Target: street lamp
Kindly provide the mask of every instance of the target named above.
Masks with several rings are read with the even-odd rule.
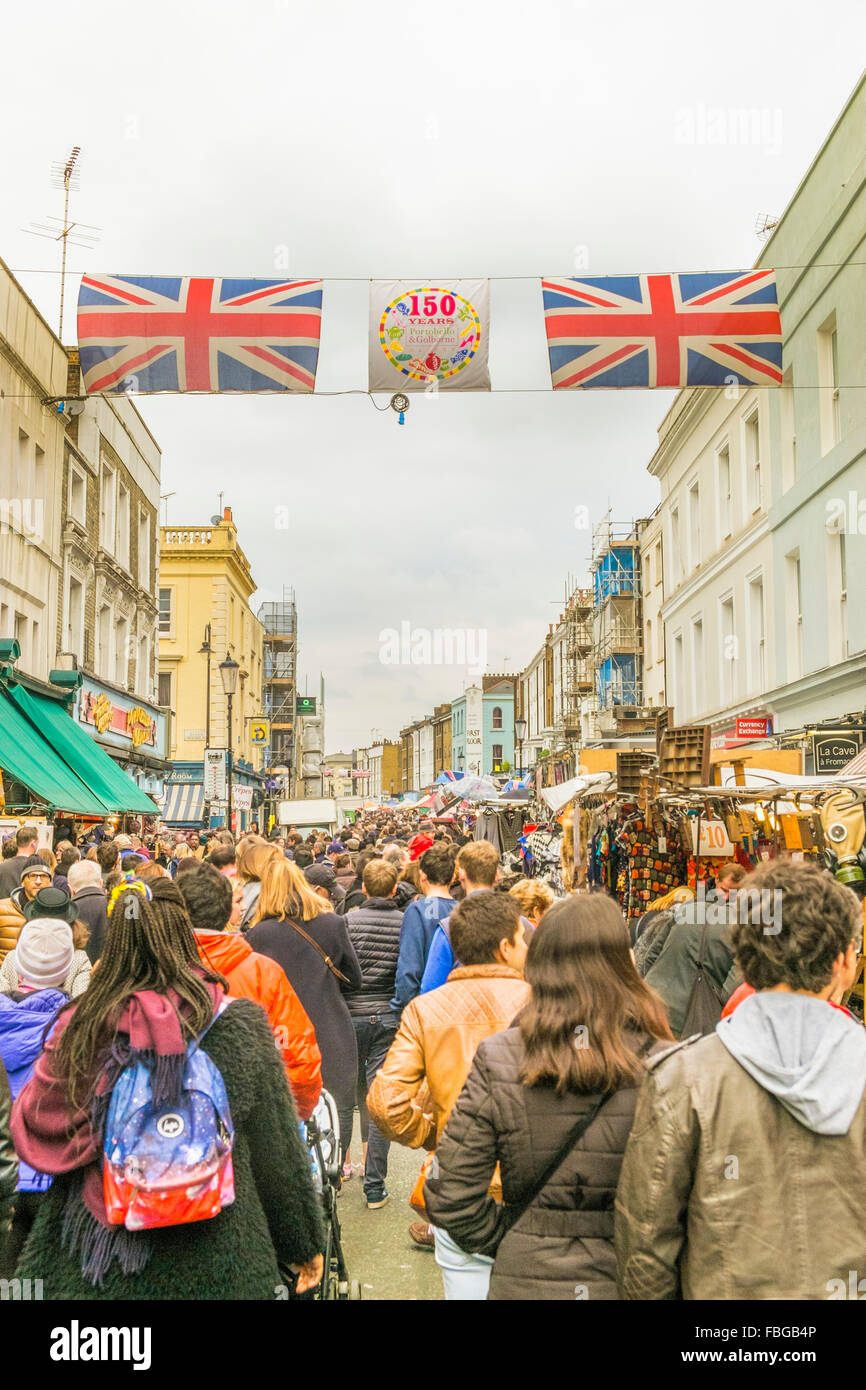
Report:
[[[463,773],[465,766],[465,755],[462,751],[458,755],[456,760],[457,764],[457,770]]]
[[[206,720],[205,747],[209,747],[210,741],[210,679],[212,647],[211,642],[211,624],[207,623],[204,633],[204,640],[199,650],[199,654],[206,654]]]
[[[230,831],[232,827],[232,779],[233,767],[232,744],[232,701],[237,688],[238,676],[240,668],[239,663],[233,660],[227,651],[225,660],[219,664],[219,668],[222,680],[224,692],[227,698],[227,733],[228,755],[227,786],[227,827]]]
[[[518,777],[522,777],[523,773],[522,746],[527,730],[527,722],[525,718],[520,717],[515,720],[515,734],[518,742],[519,752],[519,768]]]

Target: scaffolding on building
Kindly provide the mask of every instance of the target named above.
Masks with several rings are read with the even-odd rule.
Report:
[[[270,767],[282,766],[288,769],[290,787],[295,765],[295,731],[297,680],[297,614],[294,591],[283,588],[283,600],[261,604],[257,615],[263,626],[263,713],[270,722],[270,736],[267,762]]]
[[[593,529],[592,561],[591,565],[593,610],[591,662],[595,677],[595,694],[598,709],[623,714],[627,711],[637,713],[643,705],[643,677],[642,592],[640,550],[640,536],[644,523],[639,521],[626,525],[612,523],[609,512]]]
[[[582,702],[593,693],[592,653],[593,641],[592,619],[593,611],[593,592],[591,587],[579,586],[569,577],[566,603],[560,621],[565,624],[564,657],[562,676],[561,706],[556,731],[564,743],[580,740]]]

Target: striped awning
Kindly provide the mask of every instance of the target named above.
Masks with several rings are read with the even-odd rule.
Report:
[[[861,777],[866,776],[866,749],[859,752],[842,770],[840,775],[851,777]]]
[[[161,816],[164,823],[171,825],[200,825],[203,819],[204,809],[204,783],[165,783],[165,801]]]

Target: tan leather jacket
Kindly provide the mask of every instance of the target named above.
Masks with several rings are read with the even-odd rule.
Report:
[[[15,948],[21,928],[24,924],[24,917],[11,898],[0,899],[0,965],[8,953]]]
[[[403,1011],[399,1030],[367,1096],[367,1108],[386,1137],[410,1147],[434,1149],[468,1075],[480,1041],[510,1026],[528,999],[529,987],[518,972],[502,964],[458,967],[450,973],[444,985],[412,1000]],[[430,1095],[419,1096],[425,1080]]]
[[[863,1194],[866,1189],[866,1093],[846,1136],[827,1137],[808,1130],[749,1075],[715,1034],[683,1044],[649,1061],[623,1163],[616,1200],[615,1238],[620,1296],[632,1300],[828,1299],[835,1288],[848,1288],[849,1270],[866,1271],[866,1228],[863,1221]]]

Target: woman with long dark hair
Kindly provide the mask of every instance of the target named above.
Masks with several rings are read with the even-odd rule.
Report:
[[[18,1155],[39,1171],[54,1175],[18,1266],[18,1277],[41,1279],[46,1299],[272,1299],[286,1267],[301,1269],[298,1291],[314,1286],[321,1276],[322,1239],[319,1209],[293,1104],[267,1020],[258,1004],[236,999],[223,1008],[224,979],[201,964],[192,930],[183,922],[170,924],[150,909],[149,888],[140,883],[124,885],[114,900],[103,952],[88,991],[64,1010],[13,1112],[13,1137]],[[226,1087],[233,1130],[234,1200],[210,1219],[145,1231],[109,1223],[104,1199],[102,1153],[109,1099],[122,1070],[136,1061],[148,1067],[153,1104],[175,1104],[180,1098],[187,1046],[207,1030],[200,1046],[219,1070]]]
[[[495,1257],[488,1297],[495,1300],[617,1299],[614,1244],[614,1196],[646,1060],[673,1040],[662,1001],[638,976],[631,956],[627,926],[612,899],[597,893],[567,898],[546,911],[530,943],[523,974],[533,990],[516,1026],[484,1040],[439,1144],[433,1174],[424,1188],[428,1215],[465,1251]],[[496,1203],[487,1190],[498,1163],[500,1167],[504,1204]]]

